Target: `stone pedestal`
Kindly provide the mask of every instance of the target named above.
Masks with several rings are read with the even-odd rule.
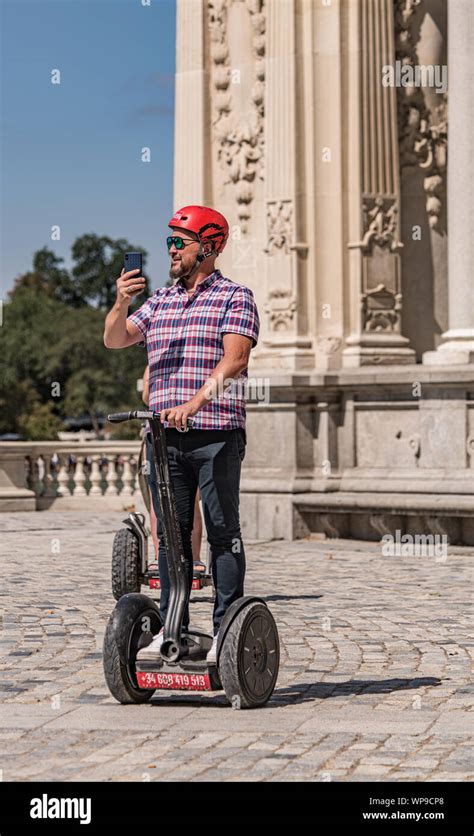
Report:
[[[0,457],[0,511],[30,511],[36,509],[36,497],[34,491],[29,489],[26,484],[25,457],[23,453],[16,450],[4,450]]]
[[[474,480],[474,383],[470,367],[450,371],[417,365],[374,369],[369,367],[328,372],[271,375],[267,403],[247,405],[247,447],[241,481],[241,514],[244,536],[260,539],[271,537],[291,539],[315,532],[331,537],[352,536],[377,540],[386,532],[445,534],[451,543],[474,544],[474,500],[471,493]]]

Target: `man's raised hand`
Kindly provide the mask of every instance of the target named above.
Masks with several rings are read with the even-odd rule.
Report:
[[[129,305],[133,296],[142,293],[145,287],[146,281],[143,276],[135,275],[140,272],[139,268],[126,272],[123,267],[120,278],[116,281],[117,291],[117,303],[120,305]]]

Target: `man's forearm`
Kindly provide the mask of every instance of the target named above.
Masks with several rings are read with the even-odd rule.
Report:
[[[240,359],[223,356],[209,377],[195,395],[191,399],[199,409],[206,404],[215,398],[221,396],[227,388],[228,381],[232,379],[236,379],[247,366],[247,359]]]
[[[104,343],[107,348],[119,348],[123,347],[127,344],[129,336],[127,330],[126,323],[128,311],[128,305],[121,305],[116,302],[106,317],[104,332]]]

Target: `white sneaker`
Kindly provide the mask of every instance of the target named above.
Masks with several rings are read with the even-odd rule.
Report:
[[[136,658],[141,661],[155,661],[159,659],[161,660],[161,655],[160,650],[164,637],[164,628],[162,627],[159,633],[155,636],[153,638],[151,643],[145,647],[141,648],[136,654]]]
[[[211,648],[208,652],[206,657],[206,661],[208,664],[217,665],[217,648],[218,636],[215,634]]]

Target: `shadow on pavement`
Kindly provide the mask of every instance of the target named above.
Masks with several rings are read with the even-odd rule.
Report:
[[[410,690],[429,686],[434,687],[441,684],[441,679],[433,677],[424,678],[375,680],[349,680],[345,682],[330,683],[296,684],[276,688],[268,704],[262,708],[253,710],[261,711],[268,707],[274,707],[307,702],[354,694],[359,695],[388,693],[393,691]],[[173,695],[162,693],[156,694],[149,704],[154,706],[178,704],[182,705],[218,708],[231,708],[224,695],[220,692],[213,695],[179,694]]]
[[[267,601],[293,600],[314,600],[325,597],[322,594],[311,594],[291,595],[275,594],[265,596],[261,596]]]
[[[307,684],[296,684],[280,688],[276,688],[272,697],[272,703],[277,701],[281,704],[288,704],[298,702],[305,702],[349,695],[381,694],[404,690],[411,690],[428,686],[434,687],[441,684],[441,679],[434,677],[419,677],[411,679],[400,679],[396,678],[384,680],[351,680],[336,683],[330,682]]]
[[[299,595],[297,594],[293,595],[274,594],[270,595],[264,595],[258,596],[269,602],[292,600],[315,600],[324,597],[322,594],[303,594]],[[191,596],[190,603],[214,603],[214,598],[208,597],[198,597]],[[159,599],[155,599],[156,603],[159,603]]]

